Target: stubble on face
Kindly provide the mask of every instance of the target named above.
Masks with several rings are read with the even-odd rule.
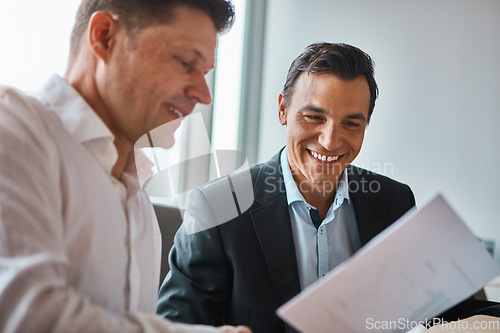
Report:
[[[167,123],[174,122],[175,126],[167,126],[169,130],[163,133],[172,137],[165,141],[173,142],[173,136],[182,118],[190,114],[196,104],[210,102],[210,93],[206,84],[205,74],[214,67],[217,32],[213,23],[207,15],[197,10],[181,6],[172,11],[176,17],[167,24],[149,26],[133,33],[130,37],[124,30],[121,39],[117,41],[114,56],[114,64],[110,64],[103,90],[105,90],[107,105],[110,115],[109,126],[117,139],[121,138],[133,146],[138,139],[146,133]]]
[[[307,192],[331,197],[336,191],[337,182],[345,169],[354,159],[358,154],[361,148],[367,123],[370,95],[368,84],[364,77],[360,77],[347,81],[330,74],[317,74],[303,73],[297,80],[294,87],[294,91],[287,104],[281,99],[280,110],[285,110],[286,120],[281,122],[287,126],[287,142],[289,163],[294,179],[303,195]]]

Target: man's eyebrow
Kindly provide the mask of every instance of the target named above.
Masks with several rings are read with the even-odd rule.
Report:
[[[191,52],[195,54],[195,56],[199,59],[204,60],[206,59],[204,55],[198,49],[194,48],[190,50],[192,51]],[[208,72],[214,68],[215,68],[215,65],[214,65],[209,68],[203,69],[207,72]]]
[[[197,49],[194,48],[190,50],[199,58],[204,58],[203,54]]]
[[[327,113],[325,112],[327,111],[322,108],[309,104],[300,108],[301,111],[310,111],[319,113],[323,114]]]
[[[360,120],[366,122],[367,120],[364,114],[360,113],[353,113],[355,114],[350,114],[344,117],[345,119]]]
[[[327,113],[325,109],[309,104],[300,108],[300,111],[310,111],[322,114],[326,114]],[[359,120],[366,122],[367,121],[365,115],[362,113],[354,113],[345,116],[344,119]]]

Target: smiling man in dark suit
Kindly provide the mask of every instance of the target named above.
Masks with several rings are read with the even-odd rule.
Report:
[[[176,321],[217,325],[226,324],[246,324],[256,332],[293,332],[275,313],[277,308],[338,265],[415,205],[413,193],[408,186],[369,171],[350,165],[361,149],[365,131],[371,117],[378,91],[373,75],[373,63],[370,57],[358,48],[344,44],[311,44],[291,65],[283,91],[279,97],[279,122],[287,127],[286,147],[268,161],[250,168],[254,200],[249,209],[240,208],[237,216],[227,221],[219,221],[220,212],[216,209],[217,193],[229,183],[234,190],[243,177],[238,173],[221,179],[193,191],[186,209],[184,224],[177,233],[169,259],[171,271],[161,287],[158,313]],[[203,225],[204,231],[192,233],[193,225]]]

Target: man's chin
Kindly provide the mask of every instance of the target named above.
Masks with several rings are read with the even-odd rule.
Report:
[[[316,165],[310,173],[311,177],[311,179],[315,179],[319,181],[331,181],[337,179],[342,174],[346,167],[346,166],[336,163],[334,164],[326,165],[322,165],[320,166]]]
[[[169,149],[174,145],[175,141],[175,132],[180,125],[180,121],[172,121],[157,127],[145,134],[136,142],[135,147],[138,148],[150,147],[151,148],[160,148]]]

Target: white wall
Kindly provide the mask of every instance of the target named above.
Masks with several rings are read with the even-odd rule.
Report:
[[[275,153],[285,142],[285,130],[277,121],[277,97],[282,88],[290,62],[310,43],[320,41],[351,43],[369,53],[376,62],[376,78],[381,92],[371,122],[366,134],[364,146],[355,164],[377,171],[409,184],[415,193],[417,204],[421,204],[440,190],[477,236],[496,240],[496,258],[500,262],[500,218],[497,212],[500,205],[500,175],[496,168],[500,163],[500,132],[498,128],[500,124],[500,0],[422,0],[418,1],[366,0],[341,1],[337,0],[268,0],[267,29],[259,153],[259,161],[264,161]]]

